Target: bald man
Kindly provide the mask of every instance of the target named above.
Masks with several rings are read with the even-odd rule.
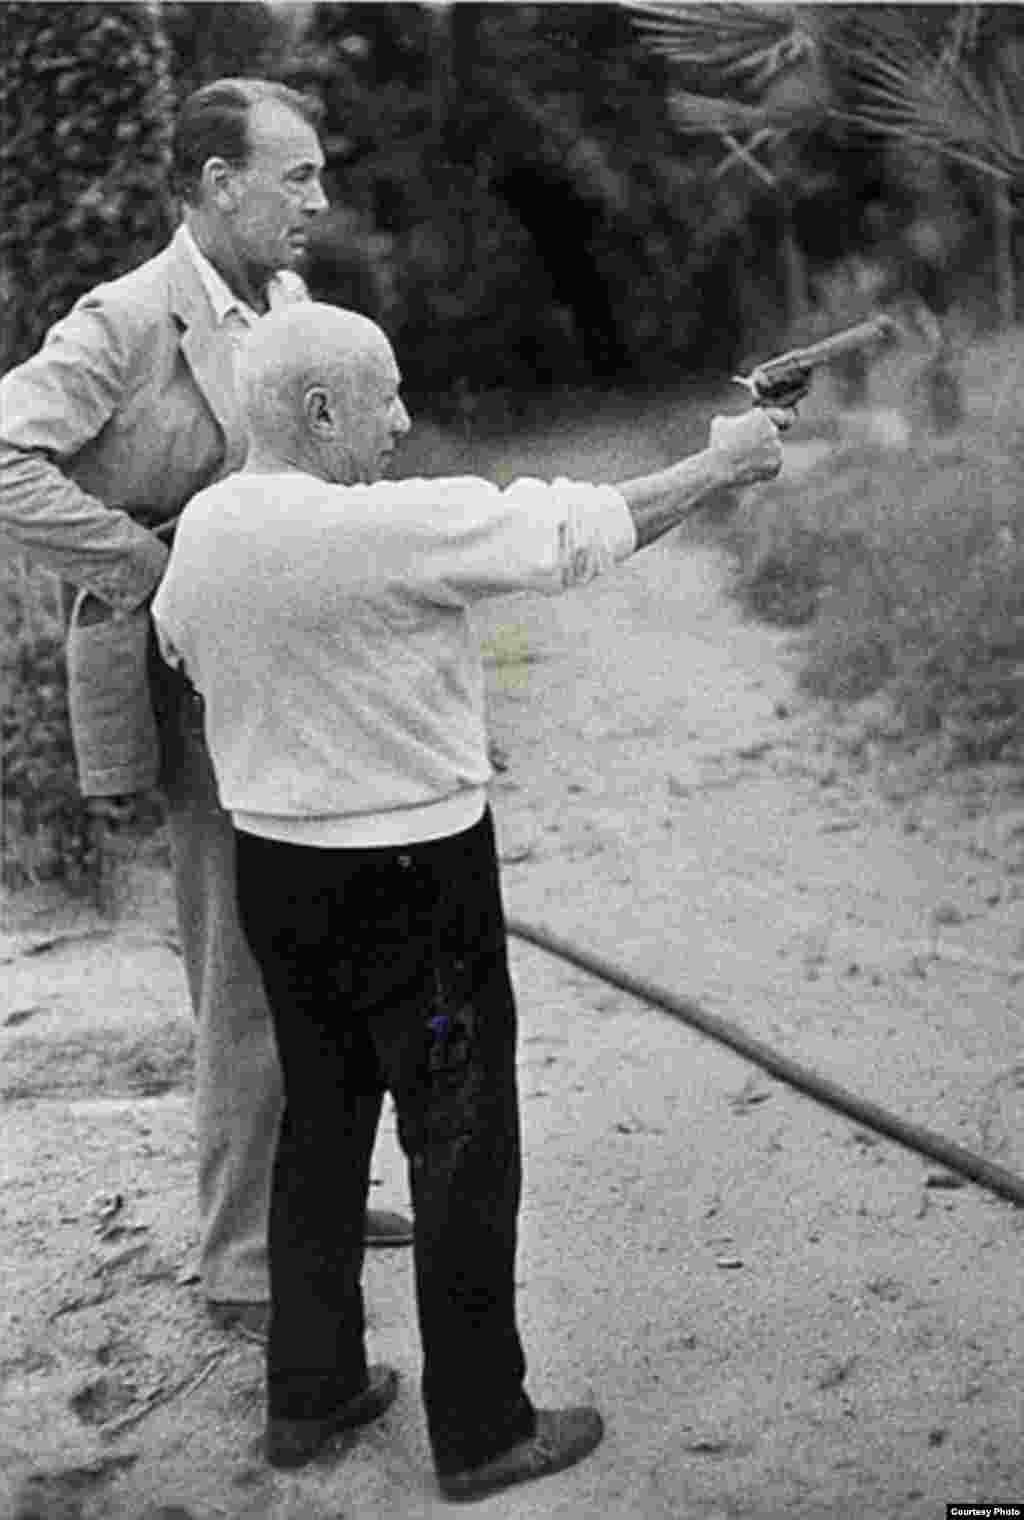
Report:
[[[382,1094],[392,1093],[411,1183],[424,1407],[440,1487],[448,1498],[466,1500],[570,1466],[597,1446],[604,1427],[596,1409],[536,1410],[527,1393],[514,1290],[521,1139],[515,1067],[516,1022],[490,809],[482,663],[467,614],[477,600],[518,591],[561,593],[611,569],[676,525],[712,492],[773,477],[781,466],[780,413],[714,419],[707,449],[658,473],[616,485],[522,479],[503,489],[473,477],[386,481],[387,461],[409,426],[395,355],[379,327],[354,313],[308,303],[258,321],[240,355],[239,382],[251,443],[243,471],[197,495],[186,508],[153,612],[165,657],[182,665],[205,700],[207,734],[222,801],[236,828],[238,901],[243,928],[265,979],[284,1076],[285,1106],[273,1176],[270,1228],[271,1319],[267,1356],[267,1456],[276,1467],[308,1463],[337,1431],[378,1417],[396,1396],[397,1373],[366,1362],[361,1286],[363,1213]]]

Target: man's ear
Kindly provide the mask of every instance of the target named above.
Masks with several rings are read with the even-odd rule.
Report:
[[[204,163],[201,175],[202,189],[207,202],[223,212],[234,210],[238,203],[238,194],[233,177],[232,165],[220,157],[212,157]]]
[[[303,409],[307,424],[312,435],[319,440],[333,439],[336,431],[336,418],[331,396],[327,388],[321,385],[313,385],[306,391],[303,400]]]

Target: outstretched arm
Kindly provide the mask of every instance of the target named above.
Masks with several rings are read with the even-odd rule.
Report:
[[[709,443],[705,449],[658,472],[619,483],[616,487],[626,502],[634,522],[639,550],[673,529],[722,489],[735,489],[773,478],[780,470],[783,456],[779,435],[792,419],[791,411],[754,409],[736,416],[715,417],[711,424]]]

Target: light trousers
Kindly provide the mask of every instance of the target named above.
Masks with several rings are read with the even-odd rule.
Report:
[[[190,694],[177,694],[161,721],[168,820],[180,932],[189,991],[196,1020],[196,1115],[201,1282],[207,1299],[257,1302],[268,1299],[267,1226],[272,1168],[283,1101],[283,1084],[263,981],[241,929],[236,905],[235,846],[230,816],[219,806],[213,769],[203,736],[201,702]]]

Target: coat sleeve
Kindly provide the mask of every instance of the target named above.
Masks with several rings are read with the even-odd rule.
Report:
[[[109,507],[77,485],[66,468],[78,452],[93,439],[130,396],[133,382],[129,326],[114,319],[99,297],[86,298],[49,332],[41,351],[0,379],[0,533],[64,580],[92,591],[116,610],[129,610],[143,602],[158,582],[168,553],[159,539],[120,510]]]

